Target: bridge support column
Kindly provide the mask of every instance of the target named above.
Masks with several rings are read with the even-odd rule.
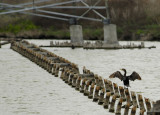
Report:
[[[110,46],[114,47],[119,46],[119,44],[117,38],[117,34],[116,25],[114,24],[105,24],[103,30],[104,28],[104,40],[103,45],[106,46]]]
[[[70,32],[71,44],[75,46],[82,46],[83,44],[83,39],[82,26],[80,25],[70,25]]]

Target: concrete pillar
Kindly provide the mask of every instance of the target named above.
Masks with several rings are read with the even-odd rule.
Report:
[[[117,32],[116,25],[114,24],[105,24],[103,30],[104,28],[104,43],[103,41],[104,45],[110,45],[115,46],[119,45],[117,38]]]
[[[54,45],[52,40],[51,42],[50,40],[50,46],[53,46]]]
[[[71,43],[74,45],[78,46],[82,46],[83,44],[83,39],[82,26],[80,25],[71,25],[70,28],[70,33]]]

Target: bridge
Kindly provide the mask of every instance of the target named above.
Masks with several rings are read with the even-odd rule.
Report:
[[[69,30],[70,28],[70,31],[71,45],[78,46],[83,46],[83,37],[82,26],[77,24],[79,20],[83,20],[94,21],[99,22],[104,24],[103,28],[104,32],[104,36],[103,47],[119,47],[119,42],[118,44],[117,36],[116,25],[112,24],[111,24],[109,12],[108,0],[91,0],[91,2],[89,3],[85,0],[70,0],[68,1],[64,0],[63,2],[61,1],[54,1],[54,2],[50,0],[32,0],[32,2],[28,2],[19,4],[16,4],[0,3],[0,10],[1,10],[0,14],[1,16],[16,13],[24,14],[28,15],[41,17],[48,18],[56,20],[67,21],[70,25]],[[68,14],[64,12],[58,12],[55,10],[60,9],[72,10],[72,14]],[[85,16],[90,12],[91,12],[95,14],[98,18],[93,17],[89,16],[90,17]],[[83,9],[85,11],[80,15],[78,15],[77,12],[79,9]],[[102,15],[99,11],[100,10],[106,12],[106,16]]]

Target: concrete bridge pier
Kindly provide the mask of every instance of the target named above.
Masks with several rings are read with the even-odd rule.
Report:
[[[74,46],[83,46],[83,37],[82,26],[81,25],[77,25],[77,23],[76,19],[70,19],[70,34],[71,44]]]
[[[103,46],[106,47],[118,47],[119,45],[119,43],[117,37],[117,29],[115,24],[104,24],[104,28],[103,26],[104,32],[104,37]]]

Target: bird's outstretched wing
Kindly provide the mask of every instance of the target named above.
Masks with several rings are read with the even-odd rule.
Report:
[[[133,81],[137,79],[140,80],[141,80],[141,78],[139,74],[138,73],[134,71],[129,77],[129,79]]]
[[[121,80],[123,80],[123,75],[118,71],[115,72],[108,77],[111,78],[115,78],[116,77],[120,79]]]

